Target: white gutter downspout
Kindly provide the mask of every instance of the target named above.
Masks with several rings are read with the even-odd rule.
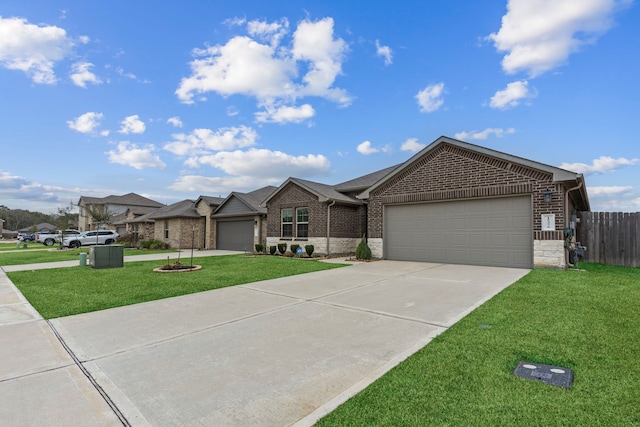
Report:
[[[570,226],[569,215],[569,211],[568,194],[573,191],[580,189],[583,185],[583,182],[580,182],[578,185],[565,191],[564,199],[565,219],[565,228]],[[565,252],[565,263],[570,267],[575,266],[569,262],[569,252],[567,249]]]
[[[331,217],[330,213],[330,209],[336,202],[334,199],[329,205],[328,203],[327,212],[327,238],[326,236],[327,242],[327,256],[331,255],[330,254],[330,217]]]

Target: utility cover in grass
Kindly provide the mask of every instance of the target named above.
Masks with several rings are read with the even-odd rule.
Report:
[[[520,362],[514,371],[513,374],[521,378],[540,381],[550,385],[567,388],[571,388],[573,381],[573,371],[567,368],[556,366],[527,362]]]

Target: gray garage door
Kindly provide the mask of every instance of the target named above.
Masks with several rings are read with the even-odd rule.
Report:
[[[532,268],[533,264],[533,244],[531,200],[529,196],[514,197],[386,206],[384,212],[384,250],[386,259],[462,264]]]
[[[244,251],[252,252],[254,243],[254,219],[249,220],[217,221],[216,238],[216,248],[218,249]]]

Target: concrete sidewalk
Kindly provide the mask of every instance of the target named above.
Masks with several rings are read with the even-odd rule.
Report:
[[[0,417],[10,425],[106,425],[309,426],[438,335],[483,302],[526,274],[529,270],[404,262],[376,261],[333,270],[288,277],[52,320],[49,324],[37,319],[2,326],[0,357],[11,362],[0,367]]]
[[[1,269],[7,272],[47,269],[70,267],[79,266],[79,260],[67,261],[40,263],[34,264],[16,265],[2,266]],[[190,259],[192,254],[194,258],[201,257],[218,256],[236,254],[240,254],[244,252],[220,250],[198,250],[191,252],[191,250],[183,250],[179,252],[181,260]],[[155,260],[165,260],[169,257],[171,261],[175,261],[178,257],[178,252],[135,255],[124,257],[124,262],[144,261]]]

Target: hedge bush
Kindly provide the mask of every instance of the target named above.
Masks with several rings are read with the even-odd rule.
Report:
[[[361,260],[370,260],[372,256],[371,250],[368,246],[366,242],[365,236],[363,235],[362,239],[358,245],[356,249],[356,259]]]
[[[314,251],[314,245],[305,245],[305,251],[308,256],[311,257]]]

